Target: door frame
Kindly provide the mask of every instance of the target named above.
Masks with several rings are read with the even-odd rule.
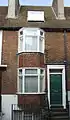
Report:
[[[50,73],[49,69],[62,69],[62,105],[64,108],[65,110],[66,106],[66,89],[65,76],[65,65],[47,65],[47,82],[48,90],[48,94],[49,106],[51,106],[50,101]]]

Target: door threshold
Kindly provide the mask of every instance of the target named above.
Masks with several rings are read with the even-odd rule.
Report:
[[[54,104],[50,105],[50,108],[62,108],[64,107],[60,104]]]

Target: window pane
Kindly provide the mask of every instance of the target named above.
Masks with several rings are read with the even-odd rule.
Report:
[[[44,70],[42,69],[40,69],[40,74],[44,74]]]
[[[22,69],[19,69],[19,75],[22,75]]]
[[[25,50],[28,51],[37,51],[37,36],[26,36],[25,39]]]
[[[19,76],[19,92],[23,92],[23,77],[21,76]]]
[[[44,76],[40,76],[40,92],[44,91],[43,90],[43,86],[44,80]]]
[[[25,74],[37,74],[37,69],[26,69],[25,72]]]
[[[23,49],[23,36],[21,36],[20,39],[20,51],[24,50]]]
[[[39,50],[42,51],[43,51],[43,39],[44,38],[40,37],[39,46]]]
[[[62,73],[62,69],[50,69],[50,73]]]
[[[23,35],[23,31],[22,32],[21,30],[20,35]]]
[[[38,77],[36,76],[25,76],[25,82],[24,80],[25,84],[25,92],[38,92]]]
[[[43,33],[44,32],[40,31],[40,35],[43,35]]]

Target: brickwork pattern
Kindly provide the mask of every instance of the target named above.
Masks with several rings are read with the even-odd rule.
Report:
[[[17,89],[17,68],[16,70],[17,66],[17,56],[16,56],[18,44],[17,33],[17,31],[4,31],[3,34],[3,39],[2,54],[2,64],[6,64],[7,66],[7,70],[2,73],[2,94],[15,94]]]

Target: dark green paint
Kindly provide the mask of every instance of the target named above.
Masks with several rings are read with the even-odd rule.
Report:
[[[51,105],[61,105],[62,103],[62,74],[50,74],[50,101]]]

